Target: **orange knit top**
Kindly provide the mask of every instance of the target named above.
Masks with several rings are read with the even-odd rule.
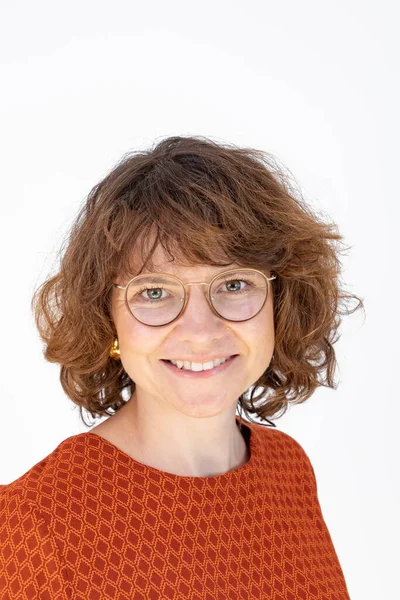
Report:
[[[319,504],[313,467],[302,447],[290,436],[276,429],[242,421],[250,453],[247,463],[225,474],[209,477],[187,477],[164,472],[138,462],[99,435],[90,431],[67,438],[56,449],[11,484],[0,486],[0,599],[83,600],[266,600],[349,600],[345,579]]]

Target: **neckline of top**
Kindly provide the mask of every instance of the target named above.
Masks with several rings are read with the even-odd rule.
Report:
[[[212,476],[185,476],[179,475],[158,469],[149,465],[142,463],[125,452],[116,445],[98,434],[92,431],[85,432],[77,435],[92,444],[94,443],[98,446],[112,450],[113,455],[122,459],[126,466],[142,474],[146,473],[156,475],[159,477],[167,478],[176,482],[179,481],[216,482],[226,478],[234,477],[243,475],[253,468],[255,460],[255,448],[257,433],[253,424],[242,419],[242,430],[247,429],[247,442],[246,439],[246,431],[244,434],[250,457],[248,461],[240,466],[224,473]],[[240,417],[236,416],[237,425],[240,421]]]

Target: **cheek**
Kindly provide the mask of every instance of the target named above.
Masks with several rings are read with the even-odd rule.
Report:
[[[122,352],[124,351],[132,354],[141,355],[146,355],[151,353],[152,348],[155,348],[159,335],[150,328],[144,326],[128,316],[127,318],[122,320],[117,327],[119,334],[119,344]]]
[[[124,368],[131,378],[135,380],[143,377],[152,361],[160,355],[160,346],[163,341],[163,335],[158,328],[152,328],[142,324],[134,319],[127,311],[122,310],[116,314],[114,322],[116,327],[121,355],[121,361]]]
[[[148,369],[152,356],[156,355],[159,343],[158,339],[160,335],[154,334],[150,329],[134,322],[132,318],[131,320],[125,320],[120,322],[118,327],[119,333],[119,343],[121,354],[121,362],[124,369],[133,381],[140,382],[149,378],[149,373]]]
[[[144,327],[130,315],[125,306],[124,302],[114,300],[112,307],[112,317],[116,331],[122,356],[126,359],[126,357],[137,349],[144,349],[144,346],[149,343],[150,338],[151,337],[144,332]]]
[[[257,358],[259,358],[260,362],[269,361],[272,355],[275,343],[274,321],[273,316],[273,310],[271,305],[268,305],[266,310],[261,313],[253,321],[250,332],[251,344]]]

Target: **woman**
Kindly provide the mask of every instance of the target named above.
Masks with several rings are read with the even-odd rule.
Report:
[[[1,598],[148,599],[349,599],[343,572],[321,512],[312,465],[300,445],[268,419],[283,415],[289,405],[306,401],[318,386],[335,387],[333,379],[341,300],[357,297],[343,293],[338,284],[340,265],[337,245],[342,239],[333,225],[320,221],[294,192],[272,158],[259,151],[218,144],[200,136],[167,138],[148,151],[127,155],[90,193],[73,226],[58,273],[39,287],[32,300],[37,325],[45,345],[45,359],[61,364],[61,385],[83,415],[83,409],[94,417],[110,417],[88,431],[65,439],[51,454],[1,491],[0,533],[2,548],[0,576]],[[235,416],[238,404],[250,420]],[[266,426],[250,419],[255,414]]]

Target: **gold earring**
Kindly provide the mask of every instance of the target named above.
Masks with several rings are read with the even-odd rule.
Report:
[[[109,352],[110,357],[114,358],[115,360],[119,360],[120,358],[120,351],[119,346],[118,339],[116,338],[113,343]]]

